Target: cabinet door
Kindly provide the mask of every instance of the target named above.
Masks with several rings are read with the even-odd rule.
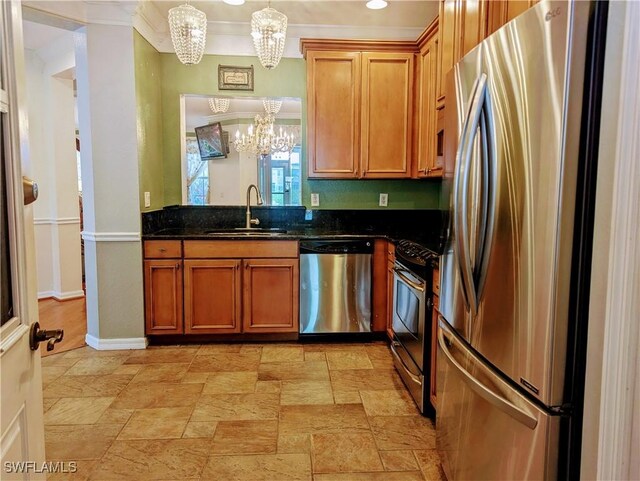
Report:
[[[243,331],[259,333],[282,332],[299,332],[299,259],[244,259],[243,264]]]
[[[411,176],[411,130],[413,97],[414,53],[362,53],[362,111],[361,176],[368,178],[405,178]]]
[[[459,18],[457,24],[460,28],[459,37],[459,46],[457,56],[454,60],[455,63],[481,42],[486,37],[487,23],[487,0],[466,0],[459,3],[458,12]]]
[[[437,54],[438,38],[436,34],[425,44],[420,53],[420,90],[418,106],[418,158],[417,173],[419,177],[427,177],[436,164],[436,144],[437,140],[436,129],[436,119],[437,71]]]
[[[360,137],[360,80],[361,76],[360,53],[348,52],[336,52],[312,51],[307,53],[308,153],[308,178],[356,178],[359,174],[358,170]]]
[[[154,259],[144,261],[145,285],[145,323],[147,335],[183,334],[183,280],[180,260],[164,260]]]
[[[488,9],[487,36],[494,32],[505,24],[536,4],[539,0],[491,0],[488,4]]]
[[[241,297],[240,260],[230,259],[218,260],[212,259],[184,260],[185,304],[185,334],[195,334],[238,333],[241,329],[240,319],[241,313]]]
[[[437,83],[438,87],[437,100],[439,106],[444,102],[446,81],[445,81],[448,71],[453,67],[457,53],[458,43],[456,39],[458,31],[456,24],[459,0],[441,0],[439,14],[439,38],[438,49],[439,47],[438,62],[439,66],[438,73],[439,79]]]

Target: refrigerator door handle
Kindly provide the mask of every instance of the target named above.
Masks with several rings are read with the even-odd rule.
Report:
[[[469,310],[471,305],[469,297],[467,278],[464,276],[466,259],[462,250],[462,220],[460,205],[461,205],[462,189],[460,185],[463,176],[461,166],[462,166],[463,152],[467,143],[467,138],[469,134],[468,126],[472,115],[474,102],[478,88],[479,83],[479,79],[476,79],[471,92],[467,114],[463,123],[456,155],[456,163],[453,198],[454,228],[458,254],[456,256],[459,270],[461,274],[463,298],[465,303],[466,309]],[[455,67],[456,81],[459,82],[459,76],[458,67]]]
[[[495,221],[497,206],[496,190],[497,176],[497,159],[495,141],[495,130],[493,118],[492,103],[488,87],[484,95],[480,128],[482,145],[483,165],[482,169],[484,182],[483,191],[483,210],[482,239],[477,256],[479,260],[479,270],[476,285],[476,300],[479,305],[483,292],[487,274],[492,242],[495,229]]]
[[[438,341],[439,346],[445,356],[451,364],[458,372],[473,391],[491,404],[530,429],[534,430],[538,423],[537,419],[519,407],[515,405],[483,384],[465,369],[454,357],[451,353],[445,339],[445,335],[448,342],[453,343],[457,342],[444,324],[445,322],[441,316],[439,318]],[[490,377],[498,377],[487,369],[486,375]]]
[[[469,184],[474,139],[477,133],[480,122],[487,83],[487,75],[483,73],[477,79],[474,87],[468,115],[463,130],[457,159],[459,176],[456,188],[456,239],[458,250],[459,266],[461,270],[461,275],[467,296],[467,306],[470,310],[472,317],[476,317],[478,304],[476,290],[474,284],[472,264],[470,253],[468,206]]]

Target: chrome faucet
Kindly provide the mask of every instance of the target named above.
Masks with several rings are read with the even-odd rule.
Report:
[[[257,204],[262,206],[263,200],[261,194],[258,188],[255,184],[250,184],[247,189],[246,196],[246,220],[245,229],[250,229],[252,225],[259,225],[260,222],[258,218],[251,218],[250,201],[250,197],[251,189],[254,188],[256,192],[257,196]]]

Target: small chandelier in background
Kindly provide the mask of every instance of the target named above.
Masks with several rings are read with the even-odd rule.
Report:
[[[251,19],[251,32],[256,52],[262,66],[268,70],[276,68],[283,54],[286,36],[287,22],[287,16],[268,6],[267,8],[254,12]]]
[[[285,133],[280,126],[279,136],[274,133],[274,125],[275,117],[271,114],[267,114],[264,118],[259,115],[255,115],[254,124],[249,126],[247,134],[240,134],[239,129],[236,133],[234,144],[235,149],[239,152],[248,152],[254,154],[267,155],[276,152],[290,152],[295,145],[295,139],[293,135]]]
[[[278,114],[282,106],[282,100],[267,99],[263,101],[263,105],[266,113],[274,115]]]
[[[230,99],[226,98],[209,98],[208,101],[210,108],[213,113],[225,113],[228,111],[230,104]]]
[[[207,22],[206,15],[194,7],[187,3],[169,10],[168,19],[172,42],[177,56],[182,63],[188,65],[199,63],[203,55],[205,47]]]

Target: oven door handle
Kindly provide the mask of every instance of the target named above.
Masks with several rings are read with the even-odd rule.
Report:
[[[419,284],[411,280],[403,274],[404,270],[394,267],[394,271],[397,276],[404,282],[414,289],[419,291],[421,292],[425,292],[425,288],[424,284]]]
[[[396,350],[396,347],[402,345],[396,341],[391,341],[390,348],[395,358],[400,362],[404,369],[407,374],[413,382],[422,387],[422,382],[418,376],[412,373],[409,368],[401,357]]]

